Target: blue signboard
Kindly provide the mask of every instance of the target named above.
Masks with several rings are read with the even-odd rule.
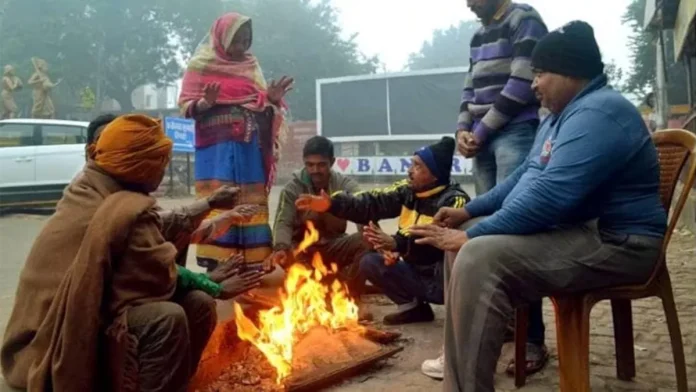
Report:
[[[166,134],[173,142],[173,151],[176,152],[192,153],[195,151],[194,146],[195,122],[189,119],[172,117],[165,117],[164,125]]]

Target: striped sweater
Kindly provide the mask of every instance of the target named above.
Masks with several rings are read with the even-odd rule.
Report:
[[[536,43],[549,32],[539,14],[531,6],[507,2],[494,17],[490,24],[482,26],[472,38],[471,45],[470,69],[465,81],[458,123],[458,129],[472,132],[481,143],[493,132],[500,130],[509,123],[516,123],[538,119],[539,103],[531,88],[533,77],[531,66],[531,55]]]

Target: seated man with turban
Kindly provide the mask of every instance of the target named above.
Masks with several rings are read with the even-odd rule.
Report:
[[[148,195],[161,183],[172,152],[172,142],[165,136],[160,121],[141,115],[128,115],[117,118],[104,129],[96,145],[93,160],[88,162],[83,173],[67,187],[54,215],[48,220],[33,246],[21,274],[13,311],[5,334],[0,356],[3,374],[9,386],[35,391],[185,391],[216,321],[212,297],[231,298],[257,286],[261,277],[259,272],[241,272],[233,261],[223,274],[216,274],[217,282],[175,265],[176,247],[164,238],[155,199]]]
[[[162,223],[162,232],[165,239],[175,244],[179,252],[177,259],[178,264],[185,266],[189,244],[205,244],[225,234],[231,226],[236,224],[240,218],[247,218],[252,216],[258,211],[258,206],[240,205],[208,219],[203,219],[214,209],[228,208],[238,200],[239,188],[228,186],[222,186],[205,198],[200,199],[186,206],[179,206],[169,210],[158,210]],[[87,130],[87,139],[85,147],[85,156],[87,163],[94,159],[97,144],[102,132],[117,116],[106,113],[98,116],[89,123]],[[79,171],[77,178],[83,173]]]

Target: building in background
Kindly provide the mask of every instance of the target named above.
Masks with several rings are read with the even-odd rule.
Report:
[[[136,110],[151,110],[172,109],[177,107],[179,88],[177,84],[159,87],[153,84],[149,84],[138,87],[134,90],[131,97],[133,105]]]
[[[335,169],[346,174],[372,176],[403,176],[408,169],[413,152],[424,145],[430,144],[444,136],[454,136],[464,80],[468,69],[463,67],[400,73],[366,75],[316,80],[317,110],[317,132],[335,142],[337,158]],[[453,170],[454,175],[469,175],[471,170],[470,161],[456,155]]]
[[[685,68],[687,77],[686,90],[686,98],[687,102],[677,109],[680,115],[679,122],[689,122],[688,126],[692,131],[696,131],[696,0],[647,0],[646,5],[645,28],[658,32],[657,49],[658,62],[655,93],[656,98],[655,105],[658,110],[658,116],[668,119],[675,110],[668,105],[669,99],[666,95],[667,87],[664,66],[666,52],[672,52],[672,48],[665,47],[665,34],[670,31],[673,35],[673,51],[675,60],[682,62]],[[666,127],[674,125],[666,123]]]

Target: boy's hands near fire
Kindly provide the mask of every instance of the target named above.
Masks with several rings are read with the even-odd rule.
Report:
[[[395,239],[391,236],[387,234],[377,225],[371,221],[368,225],[364,226],[363,231],[363,238],[372,245],[375,250],[382,251],[393,251],[397,245]]]
[[[255,270],[247,270],[249,271],[242,272],[225,280],[220,283],[221,290],[219,298],[224,300],[233,298],[245,293],[250,290],[259,287],[262,279],[265,275],[263,271]]]
[[[299,196],[295,203],[295,205],[298,210],[305,211],[309,210],[310,211],[321,213],[325,212],[329,210],[331,206],[331,198],[323,189],[319,195],[303,194]]]
[[[243,267],[244,259],[242,255],[237,254],[230,257],[227,261],[223,263],[214,270],[208,274],[209,279],[221,285],[221,292],[219,296],[220,299],[229,299],[235,297],[259,286],[264,275],[263,271],[253,270],[243,271]]]
[[[214,282],[219,284],[226,279],[239,273],[244,261],[243,256],[239,254],[235,254],[230,257],[224,262],[220,263],[217,268],[212,271],[208,273],[208,277]]]

